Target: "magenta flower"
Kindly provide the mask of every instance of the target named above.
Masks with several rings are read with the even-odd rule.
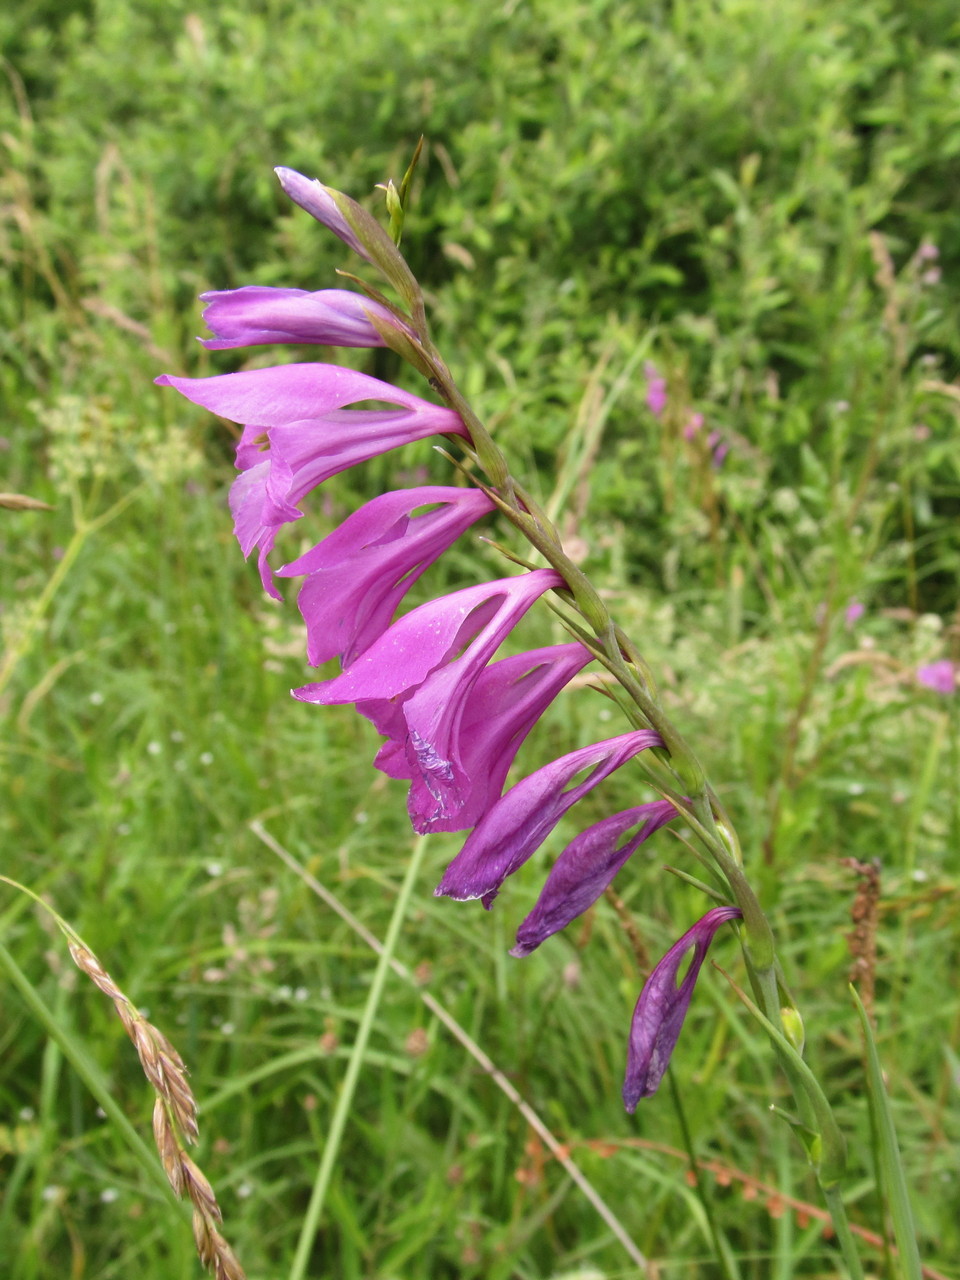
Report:
[[[645,366],[645,373],[647,382],[646,403],[648,408],[656,417],[660,417],[666,408],[667,400],[667,383],[665,378],[660,374],[655,365],[648,362]]]
[[[236,535],[244,555],[259,547],[259,567],[265,591],[279,599],[267,561],[280,526],[303,516],[296,504],[323,481],[344,470],[394,448],[439,433],[467,435],[459,415],[367,375],[333,365],[303,363],[196,379],[162,375],[155,382],[175,387],[185,398],[235,422],[246,424],[237,451],[237,468],[243,473],[234,484],[230,497]],[[397,406],[391,409],[346,409],[349,404],[373,400]]]
[[[853,599],[848,604],[845,610],[844,615],[845,623],[848,629],[851,628],[861,619],[865,612],[865,607],[859,600]]]
[[[480,898],[489,909],[504,880],[526,862],[574,804],[622,764],[647,747],[663,745],[661,737],[651,730],[638,730],[568,753],[518,782],[485,815],[446,870],[434,893],[463,901]],[[565,790],[578,773],[590,768],[591,772],[582,782]]]
[[[527,956],[550,936],[561,930],[596,902],[637,848],[678,813],[673,804],[666,801],[655,801],[612,815],[584,831],[567,846],[554,863],[535,906],[519,927],[515,945],[510,954],[516,957]],[[640,829],[623,844],[618,844],[620,837],[640,823]]]
[[[918,667],[916,673],[916,677],[919,683],[932,690],[943,695],[950,695],[956,691],[955,665],[949,660],[941,660],[936,662]]]
[[[500,797],[508,771],[526,736],[563,686],[592,659],[589,651],[576,642],[523,653],[489,665],[481,672],[466,699],[456,745],[452,753],[460,760],[465,779],[460,788],[461,803],[456,812],[447,816],[436,815],[437,806],[429,787],[430,778],[410,763],[403,744],[390,740],[382,747],[374,763],[391,777],[412,779],[407,808],[417,831],[457,831],[473,827]]]
[[[385,341],[371,321],[372,314],[382,323],[404,331],[413,340],[413,333],[384,306],[357,293],[336,289],[309,292],[301,289],[246,286],[235,290],[205,292],[199,298],[207,305],[202,319],[216,337],[200,340],[207,349],[216,350],[277,343],[297,343],[364,348],[386,346]]]
[[[389,492],[368,502],[310,551],[278,571],[280,578],[307,575],[297,600],[307,628],[309,661],[314,667],[338,655],[345,668],[390,626],[399,602],[416,581],[471,524],[494,509],[494,503],[478,490],[447,487],[423,487]]]
[[[410,813],[415,829],[424,831],[455,820],[470,799],[471,785],[459,747],[467,700],[486,663],[519,620],[545,591],[564,585],[562,577],[552,570],[540,570],[467,588],[420,606],[394,623],[338,677],[294,690],[299,700],[327,705],[352,703],[404,752],[409,765],[424,784],[423,805]],[[391,775],[398,776],[396,757],[389,753]]]
[[[738,907],[722,906],[710,910],[670,948],[653,970],[643,988],[634,1011],[629,1038],[626,1074],[623,1089],[623,1099],[627,1110],[632,1113],[640,1099],[655,1094],[665,1072],[678,1039],[701,967],[714,936],[722,924],[743,914]],[[691,948],[695,951],[683,979],[678,983],[679,973]]]

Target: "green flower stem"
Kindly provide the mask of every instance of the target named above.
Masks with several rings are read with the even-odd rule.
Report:
[[[825,1187],[821,1185],[822,1193],[827,1206],[846,1267],[852,1280],[864,1280],[864,1274],[855,1240],[850,1228],[842,1198],[838,1186]]]
[[[304,1280],[315,1238],[318,1232],[327,1194],[374,1022],[378,1013],[387,977],[428,843],[423,835],[415,842],[405,876],[397,898],[375,971],[337,1100],[301,1230],[289,1280]]]

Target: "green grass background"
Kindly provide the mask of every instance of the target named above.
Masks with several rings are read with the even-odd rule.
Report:
[[[401,174],[418,135],[428,137],[403,247],[426,290],[437,342],[460,383],[661,676],[666,703],[732,809],[808,1026],[808,1056],[835,1102],[850,1143],[849,1206],[854,1223],[882,1233],[857,1024],[847,992],[854,858],[882,863],[875,1018],[926,1263],[958,1276],[958,703],[917,685],[917,664],[959,655],[960,22],[953,0],[739,0],[342,3],[10,2],[0,15],[0,488],[44,499],[53,511],[0,512],[3,636],[9,681],[0,695],[3,871],[49,897],[186,1057],[202,1108],[199,1160],[219,1193],[228,1235],[252,1278],[285,1276],[375,961],[371,953],[248,828],[255,817],[381,938],[412,846],[401,788],[370,769],[375,735],[352,711],[295,704],[287,691],[308,677],[297,610],[265,601],[229,530],[232,429],[151,384],[159,371],[203,374],[291,359],[291,351],[203,352],[198,292],[250,283],[332,287],[344,246],[284,201],[270,169],[282,162],[378,206],[373,184]],[[606,1280],[635,1274],[626,1255],[510,1103],[398,979],[380,1007],[309,1271],[315,1277]],[[485,912],[430,895],[458,839],[439,836],[397,950],[542,1115],[664,1277],[717,1276],[702,1206],[685,1179],[680,1123],[667,1089],[627,1118],[618,1099],[627,1027],[641,975],[608,902],[522,963],[506,951],[564,837],[638,795],[633,777],[613,778]],[[0,1265],[9,1277],[172,1280],[200,1274],[190,1235],[11,987],[0,986]],[[838,1275],[836,1252],[815,1219],[782,1203],[817,1199],[799,1146],[769,1105],[790,1106],[768,1050],[719,975],[706,969],[676,1057],[676,1077],[715,1219],[744,1278]],[[26,898],[2,888],[0,936],[65,1030],[85,1045],[133,1122],[147,1134],[152,1098],[118,1020]],[[695,866],[664,831],[623,872],[617,887],[654,959],[704,908],[663,865]],[[424,445],[329,481],[289,545],[322,536],[363,499],[393,484],[449,480],[449,467]],[[565,692],[523,749],[521,769],[620,729],[601,697]],[[503,572],[497,554],[468,538],[427,575],[414,599]],[[720,470],[683,430],[695,410],[731,449]],[[644,405],[644,359],[668,376],[671,408],[657,422]],[[342,356],[421,391],[389,352]],[[545,608],[523,624],[522,647],[564,638]],[[869,1248],[870,1275],[898,1275],[890,1255]],[[729,938],[715,958],[742,979]]]

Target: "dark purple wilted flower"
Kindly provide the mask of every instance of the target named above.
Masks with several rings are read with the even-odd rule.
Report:
[[[528,955],[550,936],[564,928],[598,899],[636,849],[662,826],[676,816],[677,811],[671,802],[655,801],[612,815],[584,831],[567,846],[554,863],[535,906],[519,927],[516,943],[510,955],[521,957]],[[622,844],[617,844],[621,837],[640,823],[640,830]]]
[[[659,734],[649,730],[638,730],[574,751],[556,760],[518,782],[485,815],[446,870],[434,893],[463,901],[480,898],[489,909],[504,880],[526,862],[571,807],[601,781],[644,748],[663,745]],[[576,775],[587,769],[592,770],[585,780],[565,791]]]
[[[243,474],[236,480],[229,496],[238,539],[245,556],[258,546],[261,577],[266,592],[280,599],[266,561],[280,526],[303,516],[296,504],[323,481],[340,472],[398,446],[441,433],[467,435],[459,415],[367,375],[330,364],[303,363],[196,379],[163,375],[156,380],[159,385],[169,385],[194,402],[245,427],[237,451],[237,467]],[[380,401],[397,407],[389,409],[349,409],[345,407],[362,401]]]
[[[916,673],[916,677],[919,683],[935,692],[945,695],[953,694],[956,690],[955,665],[949,660],[941,660],[936,662],[918,667]]]
[[[469,798],[470,784],[459,749],[462,722],[469,695],[489,659],[523,615],[545,591],[564,585],[562,576],[551,570],[543,569],[461,590],[420,606],[394,623],[338,677],[294,690],[294,696],[303,701],[329,705],[352,703],[403,750],[410,766],[424,782],[426,806],[410,814],[416,830],[424,831],[457,818]]]
[[[712,940],[722,924],[743,914],[738,907],[722,906],[711,909],[668,950],[647,979],[634,1010],[629,1040],[627,1066],[622,1097],[627,1110],[632,1113],[640,1099],[655,1093],[665,1072],[678,1039],[691,999],[696,981]],[[678,976],[688,953],[692,948],[695,952],[683,979],[678,983]]]
[[[478,490],[447,487],[423,487],[388,492],[367,503],[310,551],[277,572],[280,577],[307,576],[297,599],[308,632],[308,659],[314,667],[338,655],[345,668],[390,626],[400,600],[430,565],[475,521],[495,508],[493,502]]]
[[[382,324],[405,330],[412,339],[414,335],[386,307],[357,293],[336,289],[311,292],[301,289],[247,286],[234,290],[205,292],[199,299],[207,304],[202,318],[216,337],[200,340],[207,349],[216,350],[277,343],[295,343],[364,348],[386,346],[385,341],[370,319],[373,314]]]

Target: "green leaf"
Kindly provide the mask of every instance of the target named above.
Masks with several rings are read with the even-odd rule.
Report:
[[[881,1064],[869,1018],[855,987],[849,987],[860,1018],[866,1052],[868,1096],[875,1123],[879,1158],[879,1171],[893,1220],[894,1234],[897,1246],[899,1273],[907,1280],[922,1280],[922,1271],[913,1216],[908,1194],[906,1179],[899,1152],[892,1112],[883,1079]]]

